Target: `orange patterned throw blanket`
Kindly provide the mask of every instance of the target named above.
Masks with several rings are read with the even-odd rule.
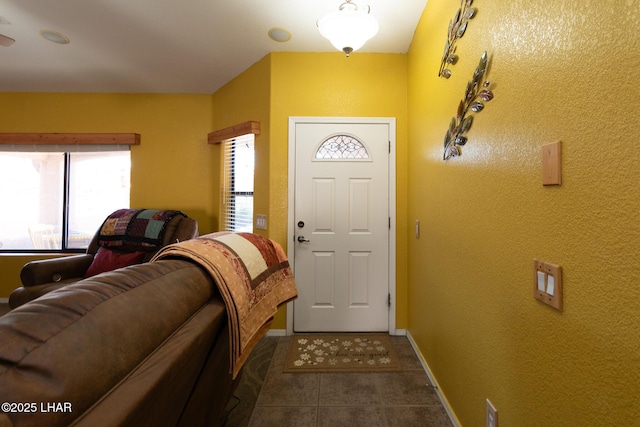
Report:
[[[226,305],[231,338],[231,370],[235,378],[255,345],[268,330],[279,305],[287,302],[297,297],[297,288],[285,252],[278,243],[256,234],[243,233],[217,232],[164,247],[153,258],[151,262],[168,257],[178,257],[193,260],[205,268],[215,281]]]

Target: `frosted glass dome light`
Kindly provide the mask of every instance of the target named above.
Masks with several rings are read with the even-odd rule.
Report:
[[[365,8],[360,8],[349,0],[348,0],[340,6],[338,11],[329,14],[317,21],[317,25],[322,36],[328,39],[336,49],[343,51],[348,58],[350,53],[357,50],[363,46],[366,42],[377,34],[379,27],[377,21],[369,13],[369,7]]]

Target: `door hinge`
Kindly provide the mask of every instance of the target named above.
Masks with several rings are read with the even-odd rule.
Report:
[[[389,216],[388,221],[388,228],[390,231],[391,227],[391,219]]]
[[[388,297],[388,306],[391,307],[391,296],[389,292]]]
[[[388,141],[388,152],[391,153],[391,143],[392,142]]]

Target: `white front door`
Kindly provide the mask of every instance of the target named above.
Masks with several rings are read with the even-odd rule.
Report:
[[[299,123],[292,126],[295,133],[295,195],[293,221],[294,271],[300,296],[294,302],[293,330],[297,332],[322,332],[389,331],[389,243],[390,227],[389,192],[390,124],[386,123]]]

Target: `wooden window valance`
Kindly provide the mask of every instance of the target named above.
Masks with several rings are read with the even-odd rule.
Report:
[[[208,134],[208,144],[218,144],[223,141],[243,135],[249,134],[260,135],[260,122],[252,121],[248,121],[233,126],[215,131]]]
[[[51,144],[74,145],[140,145],[140,134],[134,133],[0,133],[0,144],[11,144],[15,145],[24,144],[40,145]]]

